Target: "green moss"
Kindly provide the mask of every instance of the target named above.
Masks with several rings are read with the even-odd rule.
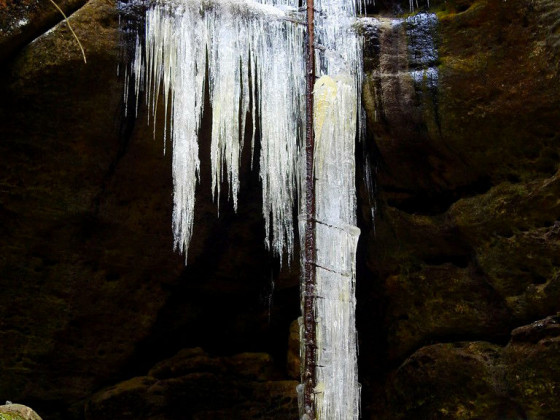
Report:
[[[471,11],[475,8],[479,7],[484,3],[483,1],[469,0],[447,0],[443,2],[432,2],[429,10],[437,15],[439,20],[452,19],[457,15]]]
[[[17,414],[9,413],[0,413],[0,420],[26,420],[25,418]]]

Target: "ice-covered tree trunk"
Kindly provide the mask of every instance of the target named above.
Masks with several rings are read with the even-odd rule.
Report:
[[[294,248],[293,206],[300,206],[300,220],[313,219],[315,243],[312,260],[303,258],[302,271],[313,269],[316,277],[311,308],[315,323],[312,364],[316,366],[313,376],[312,407],[302,418],[315,417],[326,420],[358,418],[359,412],[359,386],[357,379],[355,312],[355,259],[357,242],[354,147],[359,122],[361,75],[362,68],[360,39],[352,28],[358,5],[351,0],[315,0],[315,43],[311,45],[318,52],[314,70],[319,78],[314,87],[313,128],[315,144],[310,180],[315,182],[315,204],[313,214],[306,214],[306,184],[304,151],[305,111],[304,19],[295,0],[157,0],[151,2],[146,15],[145,47],[138,42],[135,60],[131,69],[138,91],[143,81],[146,87],[148,105],[154,113],[161,92],[165,109],[171,116],[169,131],[172,143],[174,192],[173,228],[176,248],[187,255],[191,236],[195,203],[195,189],[199,174],[198,132],[202,115],[205,84],[208,88],[213,114],[210,157],[213,193],[217,198],[226,183],[230,199],[236,209],[239,184],[239,168],[247,115],[260,119],[261,134],[260,159],[266,244],[279,257],[292,255]],[[304,364],[302,378],[308,376]]]

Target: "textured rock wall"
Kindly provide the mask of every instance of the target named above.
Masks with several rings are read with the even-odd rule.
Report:
[[[182,270],[181,258],[169,258],[166,252],[170,238],[166,229],[168,212],[164,206],[170,192],[166,177],[166,161],[155,142],[136,142],[131,155],[150,150],[144,163],[124,155],[128,145],[118,135],[122,85],[116,77],[116,59],[119,53],[117,16],[110,4],[98,1],[88,3],[72,17],[73,24],[86,49],[90,64],[84,65],[75,41],[64,24],[57,25],[54,30],[36,39],[3,68],[2,99],[2,199],[0,209],[2,215],[1,266],[2,292],[0,307],[2,323],[0,359],[2,364],[1,394],[12,400],[68,401],[82,398],[102,381],[113,375],[133,353],[136,343],[148,334],[165,295],[161,285],[176,278]],[[148,222],[140,216],[148,212],[161,215],[160,223]],[[157,194],[139,196],[136,184]]]
[[[298,373],[294,336],[290,340],[289,369],[283,369],[289,340],[289,325],[298,314],[297,270],[279,270],[264,250],[258,178],[244,170],[239,213],[235,216],[223,202],[219,219],[210,198],[209,167],[204,166],[188,269],[171,249],[171,195],[170,156],[162,156],[161,117],[154,137],[141,104],[137,120],[123,117],[123,79],[116,76],[121,44],[114,2],[91,0],[70,17],[85,48],[89,63],[84,66],[78,46],[63,23],[42,36],[29,31],[25,42],[14,35],[8,43],[5,24],[0,40],[11,45],[1,59],[0,96],[0,344],[0,400],[29,403],[44,418],[184,418],[187,412],[195,418],[294,418],[293,382],[285,379]],[[367,34],[364,100],[368,115],[368,135],[363,154],[375,157],[377,194],[375,226],[363,172],[359,178],[362,232],[358,283],[360,355],[364,418],[507,418],[552,419],[558,417],[559,358],[557,313],[560,309],[559,240],[560,47],[558,29],[560,9],[554,0],[462,0],[431,2],[438,24],[425,27],[417,17],[396,23],[394,13],[406,12],[408,2],[385,0],[374,6],[378,21]],[[5,14],[17,3],[0,0],[0,19],[39,21],[31,15]],[[208,153],[208,131],[202,130],[201,154]],[[82,4],[61,1],[72,10]],[[424,34],[431,37],[433,45],[423,43]]]
[[[365,34],[371,39],[366,54],[367,76],[364,99],[368,111],[369,145],[377,160],[379,198],[375,233],[370,230],[366,258],[371,284],[363,278],[361,288],[367,297],[360,314],[362,346],[374,359],[363,356],[364,382],[372,400],[366,411],[375,418],[515,418],[555,419],[558,408],[554,395],[560,382],[556,339],[519,344],[515,328],[557,313],[560,309],[559,214],[560,84],[557,22],[560,10],[557,3],[546,1],[486,1],[439,2],[431,8],[439,19],[434,34],[437,51],[436,65],[425,63],[423,78],[414,77],[418,67],[411,22],[396,23],[392,18],[382,19]],[[374,337],[367,336],[371,317],[384,326]],[[365,220],[369,208],[361,209]],[[386,377],[386,383],[372,378]]]
[[[277,366],[284,364],[290,322],[298,315],[297,278],[286,268],[281,274],[265,251],[258,179],[243,172],[244,186],[237,216],[224,200],[219,218],[210,196],[209,167],[201,167],[203,178],[197,208],[195,235],[187,269],[183,257],[172,251],[171,222],[172,188],[170,154],[163,156],[163,119],[150,127],[142,104],[137,119],[123,117],[123,66],[117,74],[122,44],[115,2],[91,0],[69,18],[85,49],[88,63],[84,65],[79,48],[64,22],[33,40],[14,56],[2,61],[0,83],[0,157],[0,219],[0,400],[29,403],[46,419],[80,415],[86,397],[105,386],[147,372],[157,361],[170,357],[184,347],[202,346],[217,355],[248,351],[267,351],[277,357]],[[202,152],[209,154],[207,136],[203,140]],[[266,399],[264,390],[257,397]]]
[[[42,34],[64,18],[58,9],[52,4],[50,0],[0,0],[0,60],[4,60],[13,55],[20,49],[28,43]],[[56,0],[56,4],[67,16],[85,4],[87,0]]]

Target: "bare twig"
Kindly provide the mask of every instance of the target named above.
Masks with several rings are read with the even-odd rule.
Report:
[[[54,0],[49,0],[54,6],[62,15],[67,25],[78,44],[82,54],[85,63],[87,64],[87,61],[85,52],[83,47],[79,39],[73,29],[68,19],[68,18],[64,12],[58,5]]]

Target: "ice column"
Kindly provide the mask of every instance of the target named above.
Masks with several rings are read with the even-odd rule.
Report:
[[[360,392],[357,373],[357,342],[355,323],[355,282],[356,248],[360,231],[356,226],[355,157],[355,145],[359,120],[362,74],[361,41],[352,28],[355,19],[357,5],[347,1],[337,0],[317,0],[316,7],[319,11],[316,24],[316,35],[319,46],[317,72],[321,76],[315,84],[315,128],[316,228],[317,266],[316,284],[317,354],[317,372],[316,405],[318,419],[341,420],[355,419],[359,418]]]

